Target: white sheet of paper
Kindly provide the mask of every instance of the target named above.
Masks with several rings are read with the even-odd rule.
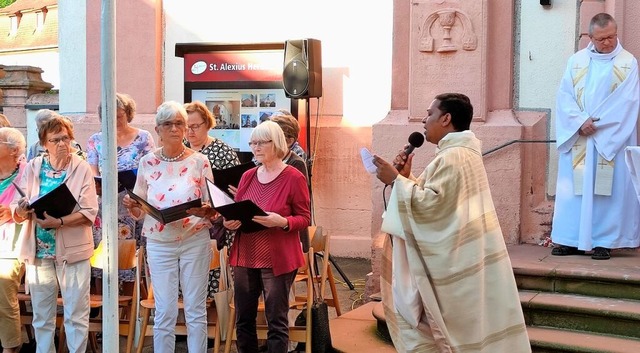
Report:
[[[373,156],[369,150],[367,148],[363,147],[360,151],[361,156],[363,164],[368,173],[375,174],[377,170],[377,168],[373,162]]]
[[[207,179],[206,180],[212,203],[214,208],[217,207],[226,205],[236,202],[232,199],[225,193],[221,190],[211,181]]]

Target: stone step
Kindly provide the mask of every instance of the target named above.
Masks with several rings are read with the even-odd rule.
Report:
[[[527,325],[553,327],[572,330],[630,337],[640,339],[640,301],[595,297],[590,297],[578,295],[530,291],[520,291],[520,298]]]
[[[621,250],[613,250],[611,259],[606,261],[593,260],[588,256],[550,256],[551,249],[534,245],[509,246],[509,251],[516,280],[519,289],[563,293],[578,294],[588,296],[640,300],[640,255],[637,251]]]
[[[382,303],[376,302],[370,302],[335,318],[330,320],[330,325],[332,344],[334,348],[341,352],[361,352],[392,353],[396,351],[392,343],[380,336],[377,330],[377,322],[373,315],[374,308]]]
[[[578,332],[553,328],[537,327],[527,327],[533,353],[601,353],[605,352],[612,353],[631,353],[640,352],[640,340],[590,333]]]

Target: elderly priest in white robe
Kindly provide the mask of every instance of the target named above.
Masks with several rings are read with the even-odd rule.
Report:
[[[453,93],[437,95],[428,110],[428,116],[423,120],[426,140],[438,146],[435,158],[417,179],[411,173],[413,154],[399,153],[393,165],[374,155],[378,178],[387,185],[393,184],[389,204],[384,216],[382,230],[390,235],[383,257],[381,285],[386,322],[397,352],[420,352],[527,353],[531,351],[513,272],[493,203],[481,154],[481,143],[469,129],[474,110],[467,96]]]
[[[617,24],[609,14],[601,13],[592,18],[589,29],[591,42],[586,48],[575,53],[569,60],[558,92],[556,114],[556,136],[559,159],[555,206],[551,236],[555,246],[551,253],[556,256],[577,255],[593,250],[591,257],[597,260],[609,260],[611,248],[639,247],[640,243],[640,206],[633,190],[631,177],[624,160],[623,150],[627,146],[637,145],[637,125],[639,106],[638,64],[634,56],[622,48],[617,38]]]

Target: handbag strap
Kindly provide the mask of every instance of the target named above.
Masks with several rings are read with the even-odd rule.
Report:
[[[220,281],[224,286],[224,288],[220,288],[220,290],[226,290],[230,289],[229,275],[228,271],[229,271],[227,263],[226,253],[227,249],[225,246],[223,249],[219,251],[220,263]]]

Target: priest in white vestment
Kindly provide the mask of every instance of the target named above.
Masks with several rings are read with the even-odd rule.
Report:
[[[639,247],[640,243],[640,206],[634,193],[630,174],[625,163],[623,150],[627,146],[637,145],[637,123],[640,103],[639,98],[638,65],[634,56],[622,48],[617,38],[617,26],[614,19],[605,12],[592,17],[589,29],[591,41],[586,48],[575,53],[569,60],[558,93],[556,113],[556,136],[559,159],[555,206],[551,236],[554,243],[553,256],[578,255],[593,250],[592,259],[609,260],[611,248]]]
[[[381,288],[386,321],[397,352],[470,353],[527,353],[531,351],[518,293],[511,265],[495,210],[481,154],[481,143],[469,129],[473,114],[473,108],[467,96],[454,93],[437,95],[428,110],[428,115],[423,121],[427,140],[438,146],[435,158],[417,179],[411,173],[413,154],[400,153],[394,160],[395,167],[378,156],[373,156],[378,178],[387,185],[394,183],[381,230],[389,234],[391,240],[386,242],[381,281]]]

